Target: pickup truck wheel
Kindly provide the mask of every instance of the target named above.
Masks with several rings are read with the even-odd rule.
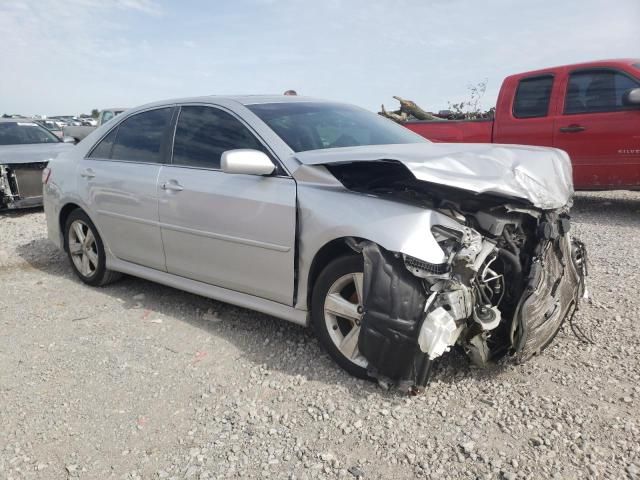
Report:
[[[84,283],[94,286],[103,286],[116,280],[120,277],[119,273],[106,269],[106,258],[103,243],[94,225],[86,214],[81,209],[75,209],[68,217],[65,224],[65,248],[68,254],[73,269],[76,274]]]
[[[314,285],[312,297],[312,322],[317,336],[330,356],[345,370],[352,375],[359,378],[370,379],[367,370],[368,361],[360,353],[358,349],[358,340],[362,315],[363,260],[361,256],[352,255],[337,258],[328,264],[321,273]]]

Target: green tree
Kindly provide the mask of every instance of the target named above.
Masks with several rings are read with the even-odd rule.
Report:
[[[97,119],[99,115],[99,110],[97,109],[92,109],[91,113],[91,117],[95,119]]]

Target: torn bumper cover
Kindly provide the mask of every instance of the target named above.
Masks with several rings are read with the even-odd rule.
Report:
[[[583,292],[585,251],[582,243],[570,239],[568,216],[548,211],[536,219],[512,215],[510,224],[491,223],[495,235],[483,235],[471,228],[462,226],[458,232],[442,230],[436,237],[451,261],[444,265],[431,265],[395,252],[389,252],[373,242],[362,242],[358,246],[364,257],[363,317],[358,345],[360,352],[368,361],[368,372],[380,380],[410,387],[418,391],[426,386],[433,361],[455,345],[461,346],[473,363],[483,366],[490,360],[509,355],[517,362],[522,362],[539,353],[552,341],[562,324],[574,311]],[[479,215],[486,227],[488,218]]]

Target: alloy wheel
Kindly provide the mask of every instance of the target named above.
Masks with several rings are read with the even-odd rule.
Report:
[[[340,277],[332,284],[327,293],[324,303],[324,318],[330,338],[341,354],[351,362],[363,368],[367,368],[368,362],[360,353],[358,347],[358,341],[363,313],[362,301],[363,297],[363,272],[348,273]]]
[[[90,277],[95,274],[98,267],[98,253],[96,240],[92,230],[86,223],[80,220],[76,220],[70,225],[68,239],[68,246],[72,261],[78,272],[85,277]]]

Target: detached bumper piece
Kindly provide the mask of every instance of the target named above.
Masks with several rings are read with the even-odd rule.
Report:
[[[38,163],[0,165],[0,209],[28,208],[42,205],[42,171],[46,166],[48,162],[36,162]]]

